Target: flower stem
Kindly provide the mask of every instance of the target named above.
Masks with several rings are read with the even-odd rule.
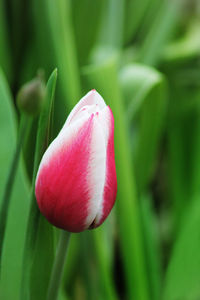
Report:
[[[26,136],[27,130],[28,129],[27,122],[29,125],[29,117],[26,115],[22,115],[19,131],[18,139],[16,148],[11,165],[8,176],[3,196],[1,209],[0,210],[0,221],[1,219],[0,226],[0,238],[1,236],[0,243],[0,262],[1,260],[2,251],[3,247],[3,243],[5,234],[6,224],[9,206],[12,193],[12,191],[18,167],[20,155],[23,143]]]
[[[58,296],[59,288],[61,281],[64,268],[64,264],[67,252],[69,242],[70,234],[70,233],[63,230],[62,230],[60,234],[60,236],[58,246],[54,263],[52,270],[52,272],[49,285],[47,296],[47,300],[56,300]]]

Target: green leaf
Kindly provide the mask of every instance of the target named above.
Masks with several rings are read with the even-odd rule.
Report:
[[[72,23],[73,21],[74,34],[76,42],[78,54],[78,58],[81,65],[82,65],[87,61],[93,46],[96,41],[98,37],[99,27],[102,17],[103,8],[105,7],[105,0],[95,0],[97,1],[89,0],[81,0],[83,1],[75,0],[71,0],[72,12]],[[87,38],[85,33],[87,32]]]
[[[103,60],[104,60],[111,56],[115,52],[120,52],[123,45],[123,34],[125,1],[117,0],[108,0],[105,5],[103,15],[100,33],[99,38],[93,50],[89,62],[96,64],[101,64]]]
[[[200,53],[199,52],[200,45],[199,34],[200,28],[200,24],[199,20],[192,19],[190,24],[188,24],[185,35],[178,39],[177,39],[169,44],[164,50],[164,57],[165,63],[166,65],[171,64],[174,66],[174,64],[180,62],[184,63],[196,57],[199,57]]]
[[[129,127],[131,124],[133,133],[132,140],[133,147],[134,165],[137,187],[139,191],[142,191],[147,185],[152,175],[155,165],[160,138],[164,127],[166,114],[167,96],[166,82],[163,75],[154,69],[140,64],[131,64],[133,65],[128,65],[123,68],[120,73],[120,83],[125,97],[127,110],[127,120]]]
[[[99,278],[102,289],[104,293],[104,298],[109,300],[114,300],[118,298],[116,293],[112,276],[111,267],[111,265],[109,261],[109,254],[108,245],[107,247],[108,242],[106,239],[106,233],[104,229],[104,232],[102,227],[100,227],[92,232],[93,235],[94,251],[98,265],[97,267],[99,271]],[[105,224],[104,227],[105,229]]]
[[[141,22],[144,22],[144,16],[147,9],[148,8],[149,10],[150,1],[148,0],[139,1],[141,0],[136,0],[134,1],[125,1],[126,5],[124,23],[124,38],[126,43],[133,39],[133,38],[138,30],[140,29],[139,27],[141,24]]]
[[[80,261],[82,262],[81,266],[81,270],[77,272],[79,274],[81,273],[82,280],[85,291],[86,297],[86,299],[90,300],[94,299],[92,298],[98,299],[98,295],[99,295],[103,296],[99,288],[99,282],[97,279],[99,275],[101,281],[101,272],[97,274],[96,270],[97,269],[93,267],[93,264],[97,261],[93,262],[92,257],[94,252],[91,250],[93,250],[92,245],[92,237],[89,231],[84,231],[79,235],[80,241],[81,250],[80,255]]]
[[[119,49],[122,47],[123,41],[123,37],[124,9],[125,1],[117,0],[108,0],[107,2],[106,0],[106,5],[104,11],[103,18],[101,26],[100,39],[99,44],[105,46],[103,47],[110,48]]]
[[[18,300],[19,298],[20,282],[21,278],[23,255],[23,247],[29,207],[30,206],[29,195],[29,188],[22,162],[20,162],[13,188],[12,196],[9,208],[4,241],[2,257],[0,292],[1,298],[5,300],[14,299]],[[5,78],[2,72],[0,72],[0,129],[0,138],[1,142],[0,153],[0,163],[1,167],[0,178],[0,197],[2,200],[2,195],[13,155],[15,154],[17,132],[16,127],[16,117],[13,105],[13,101]],[[10,287],[12,282],[12,288]]]
[[[36,173],[42,156],[49,143],[50,138],[51,120],[52,112],[52,108],[54,100],[54,96],[55,92],[57,77],[57,69],[55,69],[52,73],[47,83],[46,92],[46,100],[42,111],[40,115],[37,133],[36,144],[34,163],[34,178],[36,175]]]
[[[0,121],[1,122],[0,131],[2,144],[0,148],[1,153],[0,158],[1,171],[0,174],[0,200],[2,197],[5,185],[13,155],[15,151],[16,144],[17,138],[17,121],[14,109],[12,96],[7,82],[2,71],[0,69],[0,100],[1,98],[0,105],[0,112],[1,116]]]
[[[53,1],[45,0],[45,10],[48,26],[49,24],[49,32],[52,43],[52,47],[54,50],[56,60],[55,61],[57,68],[58,66],[60,76],[58,82],[60,86],[66,105],[68,105],[69,109],[72,109],[73,107],[80,98],[81,87],[78,69],[78,64],[76,54],[75,44],[74,39],[71,22],[71,6],[69,0],[61,0]]]
[[[161,269],[161,251],[159,243],[159,236],[158,225],[155,213],[152,204],[152,200],[150,196],[146,195],[141,197],[141,213],[143,224],[143,229],[146,259],[148,275],[148,280],[151,296],[150,298],[156,300],[160,300],[161,296],[161,290],[163,275]]]
[[[38,168],[42,155],[47,147],[49,142],[50,130],[52,107],[54,97],[57,75],[57,70],[54,70],[48,81],[47,86],[46,100],[42,111],[40,117],[38,127],[34,162],[33,183],[32,187],[31,200],[31,208],[29,212],[28,224],[26,234],[26,238],[24,248],[23,275],[21,285],[21,299],[30,299],[31,294],[30,285],[31,271],[32,269],[34,278],[38,278],[39,279],[32,284],[31,289],[33,289],[33,295],[37,289],[38,290],[42,279],[44,287],[47,286],[50,274],[46,275],[45,272],[41,273],[45,276],[42,278],[40,276],[41,274],[40,269],[44,267],[42,263],[43,260],[47,260],[48,256],[48,263],[50,268],[52,262],[53,242],[53,229],[50,225],[46,225],[46,221],[42,218],[39,212],[36,202],[34,189],[35,185],[35,180]],[[38,242],[43,235],[46,235],[46,240],[48,243],[43,244],[43,248]],[[44,299],[44,289],[40,290],[37,295],[37,299]],[[33,261],[35,266],[33,268]]]
[[[0,65],[5,73],[10,80],[11,78],[11,56],[10,49],[8,45],[8,31],[7,24],[6,19],[7,21],[7,17],[6,6],[5,8],[6,3],[4,0],[0,0]]]
[[[143,39],[141,47],[139,53],[138,61],[150,65],[157,65],[162,55],[162,52],[165,46],[171,37],[173,31],[179,19],[180,13],[180,9],[183,1],[176,0],[172,1],[163,0],[159,6],[158,12],[153,21],[153,24],[150,25],[150,29],[147,33],[146,37]]]
[[[200,291],[199,287],[200,277],[200,214],[200,200],[198,197],[189,208],[185,214],[184,218],[182,220],[182,224],[180,232],[174,246],[167,270],[165,283],[164,288],[164,299],[169,300],[196,300],[200,298]]]
[[[30,59],[30,55],[35,55],[31,53],[34,52],[36,56],[37,67],[38,66],[39,66],[45,70],[45,73],[49,75],[52,69],[56,66],[55,63],[55,59],[54,48],[52,44],[52,40],[49,37],[51,36],[50,27],[49,29],[50,25],[48,19],[46,7],[46,3],[45,1],[35,0],[30,3],[33,16],[33,22],[34,30],[35,30],[34,34],[35,39],[33,40],[33,44],[31,44],[31,48],[28,54],[28,59],[27,63],[29,63],[27,67],[30,66]],[[48,37],[48,38],[44,38],[44,37]],[[48,48],[48,52],[47,54],[47,50]]]
[[[66,294],[64,290],[64,289],[61,288],[59,291],[59,293],[58,300],[69,300],[69,298]]]
[[[18,170],[18,166],[20,161],[20,156],[22,148],[22,145],[27,132],[27,129],[29,126],[31,118],[30,118],[26,115],[22,115],[22,117],[20,123],[18,134],[17,143],[15,147],[16,148],[14,153],[13,154],[12,161],[9,167],[9,172],[6,179],[6,183],[4,187],[4,191],[2,195],[2,198],[0,208],[0,234],[1,238],[0,243],[0,264],[1,266],[1,261],[3,246],[6,228],[7,219],[13,190],[14,182],[15,184],[16,174]]]
[[[67,256],[67,260],[65,266],[64,274],[63,279],[63,289],[64,287],[67,291],[70,290],[74,280],[74,276],[77,271],[77,268],[79,271],[79,263],[80,253],[82,249],[82,247],[80,247],[80,236],[78,235],[72,234],[70,240],[68,252]]]
[[[43,216],[40,216],[36,240],[34,255],[30,279],[30,299],[33,300],[37,299],[40,300],[46,299],[47,291],[53,262],[54,258],[54,235],[53,228],[47,221]]]
[[[183,86],[173,81],[169,109],[169,116],[167,130],[167,144],[168,150],[167,163],[168,171],[169,191],[170,199],[173,205],[173,217],[175,217],[175,225],[177,226],[182,214],[187,207],[188,199],[194,199],[195,196],[199,195],[200,172],[199,163],[199,154],[200,144],[199,133],[200,123],[199,119],[200,113],[200,89],[198,88]]]

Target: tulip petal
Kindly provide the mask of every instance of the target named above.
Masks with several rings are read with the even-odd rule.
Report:
[[[94,228],[98,226],[103,222],[110,212],[114,204],[117,190],[117,184],[114,153],[114,119],[111,109],[105,103],[102,97],[94,90],[93,90],[83,97],[72,111],[56,139],[51,144],[43,156],[37,175],[35,192],[39,208],[45,217],[54,225],[60,228],[73,232],[79,232],[89,228]]]
[[[85,224],[88,229],[94,221],[98,213],[101,209],[103,199],[104,187],[105,183],[106,165],[106,143],[102,129],[99,122],[98,117],[99,113],[96,113],[94,119],[94,123],[92,136],[90,150],[90,155],[88,173],[88,181],[90,193],[90,199],[88,203],[88,216]]]
[[[115,162],[114,149],[114,118],[111,109],[107,106],[100,116],[99,120],[101,123],[101,127],[103,130],[106,142],[106,167],[105,180],[104,185],[103,196],[99,210],[95,220],[91,227],[92,228],[97,227],[103,223],[106,218],[109,214],[115,202],[117,190],[117,182]]]
[[[40,210],[51,223],[60,228],[62,228],[72,232],[79,232],[85,229],[85,223],[88,213],[88,202],[90,198],[90,194],[88,184],[88,176],[87,171],[90,158],[90,149],[92,134],[94,114],[88,119],[83,119],[76,122],[71,126],[62,129],[58,137],[54,140],[45,153],[41,162],[36,181],[36,196]]]
[[[68,126],[73,120],[76,115],[81,109],[83,107],[87,105],[98,105],[100,109],[102,109],[107,106],[106,105],[103,99],[99,93],[95,90],[92,90],[86,94],[77,104],[73,109],[67,119],[65,126]]]

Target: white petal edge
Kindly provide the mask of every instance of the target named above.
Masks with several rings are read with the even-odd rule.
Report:
[[[99,223],[102,217],[103,213],[104,191],[105,184],[106,180],[106,174],[107,152],[107,147],[109,135],[110,121],[110,110],[107,105],[98,115],[95,119],[95,123],[94,134],[91,147],[94,154],[91,161],[91,171],[89,175],[91,179],[90,183],[91,187],[91,194],[92,196],[90,200],[88,209],[90,211],[86,220],[86,228],[88,228],[94,221],[96,225]]]
[[[96,90],[92,90],[89,92],[83,97],[81,99],[75,106],[72,110],[66,121],[65,125],[63,126],[68,126],[73,120],[74,117],[79,110],[84,106],[88,105],[92,105],[97,104],[101,110],[102,109],[107,106],[106,105],[103,98],[102,97]]]
[[[94,119],[93,130],[92,140],[91,145],[91,150],[89,164],[87,172],[88,172],[88,178],[89,182],[88,182],[90,194],[90,199],[88,205],[88,216],[85,221],[85,228],[89,228],[91,224],[95,221],[96,223],[96,217],[99,212],[103,199],[103,194],[105,182],[106,160],[106,148],[104,135],[102,129],[98,120],[97,114]]]

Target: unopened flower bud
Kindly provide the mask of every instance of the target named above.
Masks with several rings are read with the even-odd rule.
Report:
[[[78,102],[68,117],[63,127],[58,135],[45,152],[38,170],[35,189],[36,197],[40,211],[52,224],[60,228],[73,232],[80,232],[86,229],[91,229],[97,227],[102,224],[109,214],[114,204],[116,198],[117,186],[114,151],[114,118],[111,109],[106,104],[101,96],[94,90],[92,90]]]
[[[30,115],[35,115],[40,112],[41,109],[44,102],[45,97],[46,89],[45,85],[42,79],[38,78],[36,78],[23,85],[19,91],[17,97],[17,104],[20,110]]]

